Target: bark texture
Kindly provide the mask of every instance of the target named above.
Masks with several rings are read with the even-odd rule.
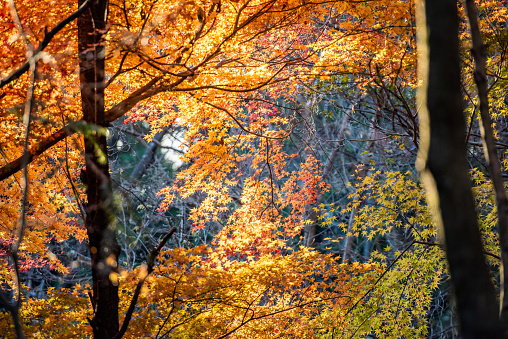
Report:
[[[470,24],[472,43],[473,47],[471,51],[474,59],[475,65],[474,78],[477,86],[477,90],[479,98],[479,108],[481,119],[481,131],[485,155],[496,198],[496,204],[498,212],[498,222],[499,238],[501,250],[501,269],[500,278],[501,282],[500,297],[500,317],[503,321],[505,328],[505,333],[508,333],[507,315],[508,311],[508,204],[508,200],[503,182],[501,165],[497,151],[496,142],[493,131],[492,122],[489,110],[488,91],[488,86],[486,72],[486,47],[483,43],[477,17],[477,10],[474,0],[466,0],[466,5],[467,13]]]
[[[465,124],[461,99],[457,2],[453,0],[429,0],[418,3],[419,75],[423,84],[419,90],[420,110],[421,141],[419,157],[417,164],[422,176],[430,203],[444,239],[451,277],[463,338],[502,338],[501,324],[498,317],[496,296],[484,255],[470,183],[466,158],[465,137]]]
[[[92,265],[93,293],[91,297],[94,310],[94,316],[90,321],[95,339],[111,339],[119,332],[119,325],[118,306],[119,302],[117,281],[114,276],[117,270],[117,264],[120,248],[116,239],[114,223],[111,215],[112,201],[105,129],[107,122],[104,106],[105,70],[105,48],[103,38],[107,30],[107,20],[108,0],[99,0],[94,2],[84,14],[78,18],[78,38],[81,96],[84,121],[91,126],[103,127],[103,131],[91,128],[85,132],[85,159],[86,165],[85,178],[87,187],[86,191],[87,199],[85,225],[87,229]],[[79,0],[80,6],[84,0]]]

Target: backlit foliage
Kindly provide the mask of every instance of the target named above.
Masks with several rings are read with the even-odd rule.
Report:
[[[341,227],[343,235],[362,238],[380,245],[369,258],[356,262],[340,260],[342,253],[329,254],[299,245],[310,207],[334,188],[322,178],[324,165],[315,152],[318,146],[310,143],[303,149],[292,149],[291,133],[302,126],[315,132],[302,115],[298,96],[318,83],[366,95],[373,89],[387,89],[401,97],[417,88],[414,3],[406,0],[380,1],[235,0],[187,1],[110,0],[106,47],[106,115],[110,123],[125,115],[125,123],[148,122],[152,131],[145,137],[149,139],[164,127],[179,126],[185,131],[182,146],[184,164],[173,183],[157,192],[163,200],[157,210],[168,213],[177,203],[193,198],[198,202],[190,211],[193,233],[202,231],[212,224],[221,226],[208,244],[162,250],[157,265],[146,281],[126,337],[217,338],[363,338],[373,333],[378,338],[422,337],[428,333],[428,317],[433,295],[448,273],[421,187],[412,173],[382,172],[374,167],[352,188],[348,206],[319,206],[324,225]],[[20,272],[42,270],[63,278],[72,273],[69,244],[86,242],[82,211],[85,184],[80,177],[84,161],[82,137],[75,134],[51,147],[29,165],[27,226],[21,247]],[[28,149],[38,146],[68,124],[81,120],[75,20],[56,35],[39,58],[35,88],[35,112]],[[91,338],[89,288],[85,281],[69,288],[47,288],[42,296],[29,295],[31,286],[22,287],[26,296],[20,313],[27,337]],[[24,32],[19,32],[12,21],[8,2],[0,4],[0,63],[3,79],[25,62],[23,35],[36,47],[48,29],[77,9],[76,1],[56,0],[35,6],[29,1],[16,2]],[[24,149],[22,116],[29,80],[27,74],[0,89],[0,148],[3,167],[22,155]],[[22,202],[21,171],[0,181],[0,278],[4,286],[15,286],[8,248],[14,240]],[[480,171],[473,173],[486,251],[493,255],[491,265],[496,266],[497,247],[492,191]],[[147,274],[145,266],[110,277],[121,286],[121,314],[125,314],[138,278]],[[494,106],[504,115],[506,81],[493,84]],[[505,49],[488,59],[500,77],[506,76]],[[481,10],[493,12],[496,23],[506,19],[506,9],[489,2]],[[354,207],[357,211],[351,229],[335,220],[349,214]],[[8,313],[0,313],[0,328],[14,333]],[[94,127],[75,123],[73,128],[84,134],[93,132]],[[60,244],[66,251],[54,254],[50,249]]]

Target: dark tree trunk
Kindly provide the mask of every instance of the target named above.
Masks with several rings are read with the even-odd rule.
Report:
[[[479,106],[482,138],[484,146],[484,153],[488,164],[489,172],[492,182],[496,198],[496,203],[498,214],[498,220],[499,240],[501,249],[500,292],[500,316],[503,322],[505,334],[508,334],[508,326],[507,322],[508,318],[508,201],[502,177],[502,167],[498,156],[489,109],[488,92],[488,86],[486,68],[486,47],[483,43],[477,17],[478,14],[474,0],[466,0],[466,7],[469,20],[473,47],[471,51],[473,55],[475,63],[474,79],[477,85],[477,90],[480,103]]]
[[[81,96],[84,121],[89,124],[85,132],[85,160],[86,164],[85,179],[87,187],[86,191],[87,199],[85,224],[87,229],[92,265],[93,293],[91,297],[94,310],[94,315],[90,322],[92,326],[95,339],[109,339],[119,332],[119,323],[118,306],[119,302],[117,281],[114,275],[117,271],[117,264],[120,248],[116,240],[114,221],[111,211],[112,207],[112,195],[110,183],[109,167],[107,157],[107,144],[105,131],[106,121],[104,106],[105,67],[105,48],[103,38],[107,29],[107,18],[108,0],[97,0],[92,5],[78,20],[78,38]],[[84,0],[79,0],[80,5]]]
[[[449,267],[462,334],[464,338],[502,338],[501,324],[498,317],[496,295],[485,260],[469,178],[465,144],[465,125],[460,88],[460,76],[457,0],[426,0],[424,6],[419,1],[417,10],[418,24],[419,60],[419,74],[422,84],[419,90],[421,138],[419,158],[417,164],[422,176],[430,203],[444,239]]]

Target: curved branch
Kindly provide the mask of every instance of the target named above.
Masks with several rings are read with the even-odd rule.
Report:
[[[222,107],[216,105],[209,102],[204,101],[204,103],[214,108],[222,111],[226,113],[238,126],[241,130],[249,134],[257,136],[262,138],[278,140],[283,139],[287,137],[287,133],[284,135],[280,137],[274,137],[261,134],[251,131],[244,126],[233,114],[226,109]]]
[[[181,77],[172,83],[168,84],[163,83],[158,86],[155,85],[164,79],[162,75],[154,78],[142,87],[135,91],[127,98],[114,106],[105,112],[107,123],[111,123],[121,117],[131,109],[138,103],[144,100],[163,92],[174,91],[184,91],[181,89],[174,88],[185,81],[187,77]],[[28,151],[28,163],[63,139],[73,134],[77,131],[76,127],[83,123],[83,120],[79,120],[64,127],[44,139]],[[16,173],[21,169],[22,159],[23,155],[12,161],[0,168],[0,181],[5,179]],[[229,114],[236,122],[243,129],[248,133],[257,135],[264,138],[275,139],[282,139],[286,136],[278,137],[271,137],[264,135],[260,135],[248,130],[225,109],[209,103],[206,103]],[[218,89],[230,92],[247,92],[256,90],[271,83],[270,82],[282,69],[277,72],[269,79],[261,85],[241,91],[221,88],[217,88]],[[201,88],[187,88],[188,91],[196,90]],[[274,83],[283,80],[276,80],[271,82]],[[205,88],[215,88],[214,86],[209,86]]]
[[[251,92],[271,84],[286,80],[286,79],[274,79],[285,67],[284,65],[266,81],[254,87],[241,90],[223,88],[216,86],[205,86],[193,88],[180,88],[174,89],[188,78],[184,76],[169,84],[162,84],[156,87],[156,84],[163,80],[163,76],[159,76],[154,78],[142,87],[135,91],[127,98],[114,106],[105,112],[107,123],[111,123],[121,117],[138,103],[155,95],[163,92],[174,91],[193,91],[201,89],[216,89],[231,92]],[[72,123],[45,138],[27,152],[28,164],[35,158],[54,145],[68,136],[74,134],[77,130],[73,128]],[[21,169],[22,159],[23,155],[8,163],[0,168],[0,181],[5,179],[16,173]],[[246,132],[268,139],[283,139],[286,135],[279,137],[270,137],[265,135],[261,135],[248,130],[235,118],[225,109],[209,103],[205,103],[225,112]],[[80,120],[73,124],[80,124],[84,122]]]
[[[43,51],[51,41],[56,34],[61,30],[69,23],[81,15],[91,4],[93,0],[86,0],[77,11],[72,14],[63,20],[54,27],[50,32],[46,33],[43,39],[40,43],[36,50],[34,51],[33,55],[36,59],[37,54]],[[29,70],[30,64],[28,60],[20,67],[16,70],[11,73],[7,78],[0,80],[0,88],[1,88],[13,81],[17,79]]]
[[[154,264],[155,266],[155,261],[162,248],[175,232],[177,228],[173,227],[169,232],[162,240],[157,247],[152,250],[147,260],[146,269],[146,274],[140,277],[137,285],[132,299],[125,317],[121,328],[117,335],[115,335],[113,339],[121,339],[126,332],[139,296],[143,285],[147,277],[153,270]]]
[[[0,168],[0,181],[5,179],[18,172],[21,168],[24,160],[26,160],[27,164],[32,162],[34,158],[35,158],[41,154],[46,150],[50,148],[58,142],[62,140],[66,137],[71,135],[75,132],[70,125],[68,125],[43,140],[30,149],[26,151],[23,155],[12,161]],[[26,158],[24,159],[24,155]]]
[[[162,91],[160,88],[151,88],[162,78],[158,77],[153,79],[145,85],[131,94],[129,97],[118,104],[114,106],[105,113],[107,122],[110,123],[116,120],[122,116],[134,106],[141,101]],[[27,164],[31,163],[34,159],[63,139],[73,134],[80,129],[76,128],[83,124],[84,120],[79,120],[64,127],[45,138],[23,154],[27,156]],[[23,155],[22,155],[0,168],[0,181],[5,179],[16,173],[21,169],[23,161]]]

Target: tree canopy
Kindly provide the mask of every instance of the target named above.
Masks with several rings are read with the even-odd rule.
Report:
[[[9,0],[0,5],[0,159],[0,326],[7,337],[98,338],[454,338],[508,337],[506,324],[508,263],[508,201],[506,196],[507,102],[508,7],[505,1],[317,0],[81,0],[23,1]]]

